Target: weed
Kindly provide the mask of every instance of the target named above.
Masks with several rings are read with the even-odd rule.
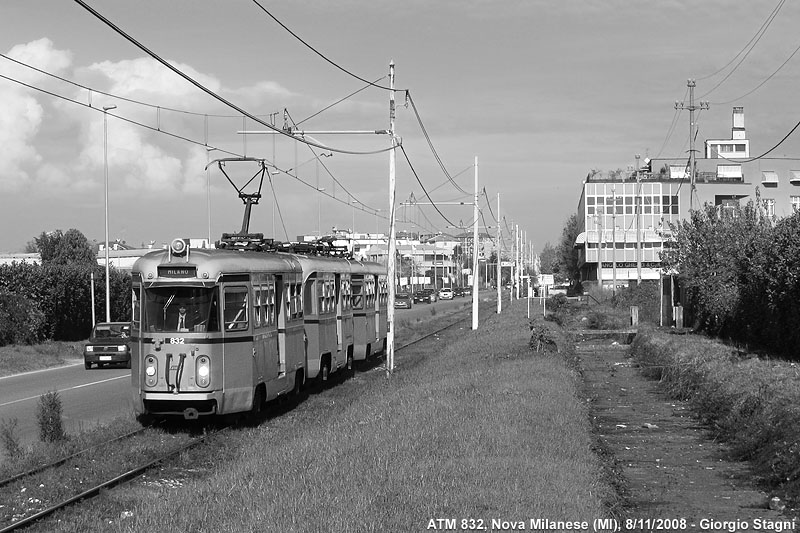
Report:
[[[0,422],[0,442],[7,456],[12,458],[17,457],[22,454],[22,449],[19,438],[15,433],[18,422],[18,418],[12,418],[8,420],[4,419]]]
[[[39,437],[42,442],[59,442],[67,439],[63,428],[62,417],[62,405],[60,397],[57,391],[49,391],[40,397],[37,412],[37,421],[39,429]]]

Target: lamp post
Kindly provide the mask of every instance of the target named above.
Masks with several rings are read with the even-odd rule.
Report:
[[[317,230],[318,237],[321,237],[321,195],[325,190],[325,188],[323,188],[317,187],[318,195],[318,232]]]
[[[211,247],[211,238],[212,232],[211,227],[212,225],[211,220],[211,205],[210,182],[210,171],[208,167],[210,160],[210,153],[218,148],[210,148],[206,147],[207,157],[206,173],[207,197],[207,208],[208,230],[208,246]]]
[[[105,277],[106,299],[106,322],[111,322],[110,303],[110,277],[109,254],[109,235],[108,212],[108,174],[107,151],[107,113],[109,110],[116,109],[115,105],[103,106],[104,122],[104,172],[105,212]]]

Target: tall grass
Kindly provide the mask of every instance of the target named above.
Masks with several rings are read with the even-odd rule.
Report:
[[[800,366],[791,362],[758,358],[741,352],[712,339],[693,335],[672,335],[654,329],[640,330],[633,344],[633,352],[648,375],[661,381],[672,395],[690,402],[698,416],[718,438],[729,443],[734,457],[751,461],[763,487],[769,490],[782,492],[782,496],[797,499],[800,495]]]
[[[524,304],[505,309],[502,317],[491,316],[476,332],[465,327],[441,335],[437,345],[398,355],[397,371],[387,380],[380,371],[363,374],[309,400],[291,412],[247,431],[239,447],[229,446],[210,476],[189,481],[184,489],[148,491],[125,503],[134,516],[113,523],[119,531],[173,530],[177,531],[386,532],[424,531],[432,518],[480,518],[491,531],[491,519],[522,520],[545,518],[556,520],[592,520],[605,515],[604,498],[611,498],[611,489],[601,481],[598,459],[591,450],[591,431],[586,407],[577,396],[578,377],[560,354],[532,352],[528,346],[530,335]],[[64,530],[110,528],[107,520],[86,513],[79,524],[64,525]]]

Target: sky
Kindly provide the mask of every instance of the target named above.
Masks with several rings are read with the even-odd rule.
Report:
[[[148,50],[194,80],[197,86],[178,75],[74,1],[3,0],[0,9],[0,252],[19,252],[41,232],[77,228],[91,240],[104,241],[106,182],[108,186],[108,236],[134,245],[170,242],[174,237],[217,238],[242,229],[244,208],[237,191],[258,192],[260,166],[254,161],[227,162],[223,167],[232,185],[213,160],[246,157],[265,160],[268,169],[248,229],[282,240],[344,228],[383,233],[388,231],[391,139],[385,134],[326,133],[389,129],[389,63],[395,62],[396,114],[396,229],[460,234],[473,221],[472,198],[476,173],[479,182],[482,231],[505,233],[517,226],[535,251],[559,242],[565,222],[576,210],[584,178],[592,170],[629,169],[640,158],[688,157],[689,113],[675,110],[675,101],[688,102],[687,79],[696,79],[695,100],[709,101],[709,109],[697,114],[698,139],[730,138],[732,106],[743,106],[752,155],[759,155],[780,141],[800,121],[800,67],[799,4],[774,0],[704,0],[409,0],[400,3],[381,0],[298,0],[278,2],[243,0],[84,0]],[[280,128],[286,123],[326,150],[297,141],[242,116],[242,110]],[[793,158],[800,155],[798,132],[786,140],[774,154]]]

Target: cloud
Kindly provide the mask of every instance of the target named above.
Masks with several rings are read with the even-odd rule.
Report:
[[[34,168],[41,162],[42,158],[34,143],[43,121],[44,110],[30,90],[9,80],[3,80],[0,84],[0,159],[3,163],[3,167],[0,171],[0,190],[13,191],[25,188],[32,178],[30,169]],[[71,53],[55,49],[52,42],[45,38],[12,47],[6,55],[45,71],[57,73],[67,69],[71,62]],[[45,75],[6,60],[0,63],[0,74],[28,84],[43,83],[49,81]]]
[[[103,188],[104,142],[107,138],[109,181],[117,188],[142,194],[206,194],[206,174],[204,169],[208,156],[204,147],[189,143],[158,131],[217,146],[241,142],[235,132],[242,124],[236,113],[150,57],[98,62],[84,66],[74,65],[71,51],[57,49],[48,38],[14,46],[7,54],[24,63],[92,88],[88,91],[8,61],[0,61],[0,74],[73,100],[60,99],[10,81],[0,80],[0,190],[19,191],[32,186],[46,194],[83,193]],[[258,81],[248,86],[227,88],[215,77],[198,71],[188,64],[171,62],[179,69],[212,91],[225,96],[246,109],[264,109],[264,101],[283,102],[297,96],[276,82]],[[116,105],[108,114],[108,136],[104,137],[102,107]],[[148,127],[141,127],[128,121],[140,122]]]

